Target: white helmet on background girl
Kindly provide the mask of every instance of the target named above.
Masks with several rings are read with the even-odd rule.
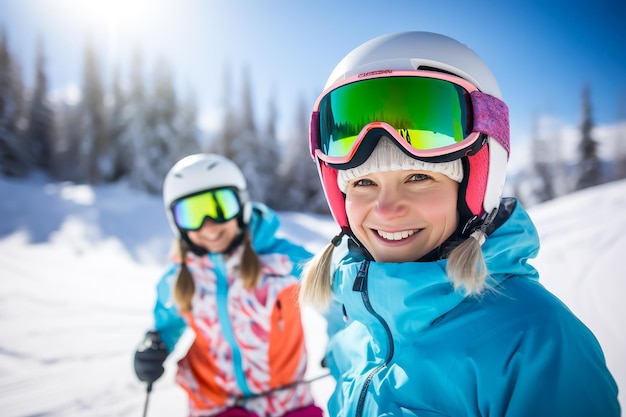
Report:
[[[245,177],[236,164],[221,155],[201,153],[188,156],[180,160],[170,169],[165,178],[163,188],[163,199],[166,213],[171,229],[178,238],[186,238],[185,232],[180,229],[175,222],[172,207],[174,203],[182,198],[200,193],[204,191],[225,188],[235,189],[241,208],[238,218],[242,228],[249,222],[251,205],[248,199],[247,184]]]
[[[409,157],[432,164],[461,160],[463,172],[459,188],[459,212],[464,236],[483,223],[491,221],[499,206],[504,183],[509,152],[509,130],[508,109],[501,99],[501,93],[495,77],[480,57],[465,45],[449,37],[429,32],[403,32],[380,36],[364,43],[346,55],[333,70],[313,110],[310,128],[311,155],[317,164],[321,181],[332,215],[344,232],[351,234],[344,205],[344,196],[337,181],[338,170],[352,169],[362,164],[369,156],[382,136],[389,137]],[[435,84],[447,83],[454,97],[445,103],[444,112],[459,114],[453,122],[446,121],[455,132],[447,136],[455,142],[440,145],[415,145],[407,132],[416,132],[414,136],[425,135],[436,136],[440,127],[420,126],[441,122],[430,121],[438,118],[437,107],[426,100],[416,105],[417,96],[411,96],[399,83],[401,78],[414,85],[417,93],[427,90],[426,96],[438,105],[443,95]],[[380,99],[383,104],[370,104],[368,97],[378,99],[387,87],[380,87],[382,80],[397,80],[404,98],[398,100],[395,96]],[[391,121],[394,104],[397,114],[403,113],[403,108],[411,106],[422,107],[413,113],[413,126],[405,129],[398,125],[404,114]],[[362,114],[353,110],[363,106]],[[418,79],[426,81],[418,87]]]

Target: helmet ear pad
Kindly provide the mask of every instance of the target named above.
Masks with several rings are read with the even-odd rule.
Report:
[[[462,158],[464,177],[459,186],[458,199],[457,206],[460,218],[459,227],[465,231],[472,231],[467,229],[470,223],[483,218],[485,214],[483,206],[487,185],[489,170],[489,146],[482,146],[476,153]]]
[[[323,189],[331,212],[336,222],[344,232],[350,229],[345,208],[345,196],[340,189],[337,180],[338,172],[336,169],[329,167],[324,161],[319,161],[319,172],[323,185]]]
[[[240,218],[242,223],[241,226],[244,227],[248,225],[250,221],[252,212],[252,204],[249,198],[248,190],[238,190],[238,196],[241,206],[242,206]]]
[[[243,207],[242,214],[243,224],[248,225],[249,224],[252,212],[252,205],[250,202],[246,202]]]

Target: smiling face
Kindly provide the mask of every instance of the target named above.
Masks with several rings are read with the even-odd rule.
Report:
[[[418,260],[443,243],[456,230],[458,223],[457,203],[458,183],[442,174],[428,171],[403,170],[401,171],[384,171],[374,172],[352,180],[347,184],[345,205],[349,224],[355,236],[365,247],[377,262],[408,262]]]
[[[226,251],[239,232],[239,226],[237,218],[228,221],[223,223],[216,223],[207,218],[200,229],[196,231],[189,231],[187,234],[192,243],[207,250],[208,252],[215,253],[221,253]]]

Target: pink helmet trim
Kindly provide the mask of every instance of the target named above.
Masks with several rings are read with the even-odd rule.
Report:
[[[324,161],[319,161],[320,173],[326,198],[331,212],[336,222],[343,231],[349,231],[350,229],[345,208],[344,194],[340,191],[337,180],[338,172],[336,169],[329,167]]]
[[[489,146],[483,146],[475,155],[468,156],[469,168],[466,174],[467,178],[467,183],[465,191],[465,201],[472,214],[480,217],[484,214],[483,203],[485,196],[489,171]]]

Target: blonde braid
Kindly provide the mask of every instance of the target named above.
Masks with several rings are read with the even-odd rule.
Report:
[[[250,235],[247,231],[245,231],[243,241],[243,251],[241,261],[241,275],[245,289],[250,290],[257,287],[262,271],[262,265],[259,257],[252,247]]]
[[[455,289],[463,288],[467,295],[479,295],[488,287],[487,283],[488,273],[482,252],[481,247],[486,238],[486,234],[480,229],[473,232],[468,239],[465,240],[453,249],[448,257],[447,266],[447,273],[454,286]]]
[[[343,231],[336,235],[332,240],[323,250],[312,258],[304,267],[301,277],[300,286],[301,286],[299,298],[301,304],[310,304],[322,311],[327,308],[332,300],[332,283],[331,270],[333,250],[340,244],[345,233]]]
[[[173,298],[182,313],[190,312],[192,308],[192,298],[195,291],[195,284],[192,276],[186,264],[186,257],[187,247],[185,243],[182,239],[179,239],[179,243],[178,248],[181,261],[179,271],[174,285]]]

